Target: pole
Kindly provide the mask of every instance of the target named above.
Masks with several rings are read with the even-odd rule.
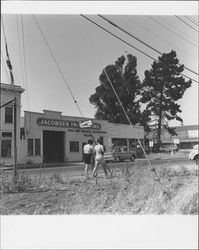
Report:
[[[18,176],[17,175],[17,105],[16,96],[14,99],[14,177]]]

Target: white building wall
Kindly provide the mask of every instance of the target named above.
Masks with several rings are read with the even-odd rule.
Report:
[[[43,163],[43,131],[60,131],[65,133],[64,144],[64,160],[72,162],[73,161],[82,161],[82,144],[87,142],[91,137],[88,135],[90,134],[89,129],[71,128],[64,128],[55,126],[38,125],[37,120],[39,118],[43,118],[62,121],[77,121],[86,120],[90,118],[70,117],[61,115],[61,112],[59,112],[44,110],[44,113],[40,113],[32,112],[25,111],[24,123],[25,135],[25,140],[26,142],[22,142],[22,146],[24,151],[23,155],[21,155],[21,161],[28,163]],[[100,136],[103,136],[105,146],[108,147],[107,121],[92,120],[96,123],[100,123],[102,129],[92,129],[93,133],[92,133],[96,141]],[[37,138],[41,140],[41,156],[34,156],[36,155],[30,156],[28,154],[28,147],[27,142],[30,137],[32,140]],[[79,152],[70,152],[70,141],[79,141]]]
[[[6,166],[7,165],[13,165],[14,161],[14,104],[12,103],[6,106],[8,107],[12,107],[13,109],[13,123],[9,124],[10,123],[5,123],[5,107],[1,108],[0,111],[0,156],[1,162],[4,162]],[[20,123],[21,103],[21,93],[25,91],[19,86],[8,84],[1,83],[0,86],[0,103],[1,105],[11,100],[15,97],[16,97],[17,103],[17,132],[16,136],[17,140],[17,163],[21,162],[20,161],[20,153],[21,155],[20,149],[21,151],[20,144]],[[2,132],[12,132],[11,157],[2,157],[1,152],[1,141],[4,139],[8,139],[2,137]]]

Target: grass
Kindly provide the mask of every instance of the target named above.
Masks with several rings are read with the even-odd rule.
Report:
[[[161,180],[162,185],[168,191],[169,195],[164,195],[157,181],[154,181],[153,173],[145,166],[139,167],[128,168],[124,166],[123,170],[115,170],[111,179],[105,179],[103,174],[100,174],[97,180],[91,178],[87,180],[82,176],[69,177],[64,173],[54,173],[49,176],[45,174],[41,174],[35,177],[27,175],[23,172],[15,178],[8,176],[6,172],[0,174],[1,196],[1,214],[89,214],[198,214],[198,169],[189,169],[183,166],[169,167],[168,166],[157,168],[157,173]]]

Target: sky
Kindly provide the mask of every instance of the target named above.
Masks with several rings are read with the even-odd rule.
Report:
[[[154,48],[164,53],[168,53],[172,50],[176,51],[179,63],[183,64],[188,68],[198,73],[198,34],[197,30],[198,18],[196,9],[197,5],[193,5],[193,9],[189,10],[184,9],[181,15],[177,15],[183,20],[179,20],[175,15],[179,12],[168,12],[168,9],[161,8],[161,16],[159,9],[151,11],[150,5],[145,6],[145,10],[135,11],[133,8],[129,11],[127,2],[126,11],[121,11],[116,8],[115,11],[109,12],[101,10],[95,14],[89,14],[82,12],[68,13],[68,8],[65,14],[63,11],[53,13],[49,7],[49,13],[44,8],[43,14],[38,2],[30,13],[26,14],[22,9],[18,12],[12,9],[11,14],[7,14],[6,8],[3,8],[2,15],[5,32],[16,85],[23,87],[25,91],[22,95],[22,117],[24,110],[39,112],[43,112],[43,110],[49,110],[60,111],[63,115],[74,116],[80,116],[79,112],[43,38],[33,18],[33,13],[39,25],[66,80],[68,85],[82,112],[85,117],[93,117],[96,111],[94,106],[88,101],[91,94],[95,93],[95,89],[99,84],[99,76],[105,66],[112,64],[122,55],[133,54],[137,59],[137,72],[141,81],[144,77],[144,71],[150,69],[153,60],[120,41],[80,16],[80,13],[84,13],[88,17],[124,40],[156,59],[160,56],[154,51],[127,35],[112,26],[98,16],[96,14],[100,13],[124,29]],[[183,124],[188,125],[198,124],[198,83],[193,82],[191,87],[186,91],[183,97],[178,103],[181,105]],[[5,83],[9,83],[7,70],[2,61],[1,82]],[[3,32],[1,32],[1,49],[4,62],[6,58]],[[184,69],[184,74],[198,81],[198,75],[192,73]],[[173,126],[182,125],[176,121],[172,121],[169,125]],[[184,21],[190,25],[185,24]]]

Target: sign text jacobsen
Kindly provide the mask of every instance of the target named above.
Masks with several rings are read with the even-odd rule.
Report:
[[[50,126],[54,127],[71,128],[80,128],[79,126],[79,122],[75,121],[58,120],[54,119],[38,118],[37,120],[37,124],[41,126]],[[101,129],[101,124],[97,123],[93,123],[91,127],[93,129]]]

